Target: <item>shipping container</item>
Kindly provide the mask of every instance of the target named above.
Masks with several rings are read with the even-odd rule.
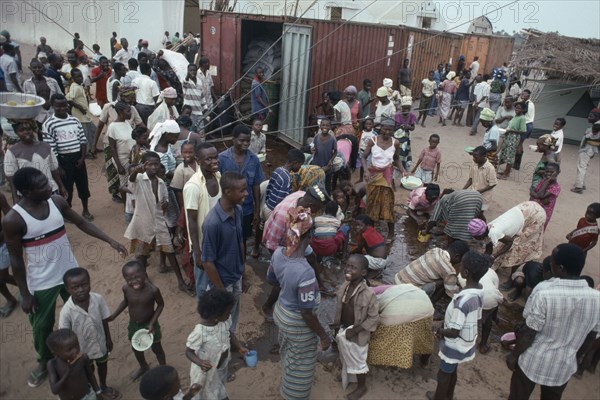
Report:
[[[461,53],[466,57],[466,66],[469,66],[475,56],[479,56],[480,71],[487,73],[491,72],[493,68],[501,67],[505,62],[509,63],[512,57],[512,52],[514,40],[511,36],[495,36],[471,34],[463,36]]]
[[[419,97],[421,90],[421,81],[440,63],[452,63],[455,67],[460,54],[465,54],[468,66],[472,57],[463,50],[471,44],[478,48],[480,41],[486,53],[479,53],[480,60],[489,58],[509,60],[512,52],[512,38],[488,37],[487,42],[477,35],[462,35],[400,26],[306,19],[298,19],[281,16],[268,16],[217,12],[202,10],[201,15],[201,53],[209,58],[216,74],[213,78],[216,92],[221,93],[230,92],[234,101],[240,100],[238,107],[243,115],[248,115],[250,109],[248,92],[254,72],[247,70],[253,63],[256,42],[271,56],[280,57],[279,72],[269,77],[273,85],[279,85],[278,129],[281,138],[296,146],[304,142],[310,115],[315,113],[315,108],[322,100],[323,92],[336,90],[342,91],[351,84],[361,90],[364,78],[372,79],[373,84],[372,95],[382,84],[384,78],[391,78],[396,88],[398,72],[405,58],[409,58],[412,71],[412,85],[413,97]],[[493,49],[499,54],[487,55],[487,49]],[[481,62],[481,71],[486,67]]]

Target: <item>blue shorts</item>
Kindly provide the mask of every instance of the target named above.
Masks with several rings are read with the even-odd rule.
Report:
[[[6,243],[4,243],[0,245],[0,270],[5,270],[9,268],[10,264],[10,259]]]
[[[439,370],[445,373],[450,374],[454,373],[456,371],[458,364],[452,364],[448,363],[443,360],[440,360]]]

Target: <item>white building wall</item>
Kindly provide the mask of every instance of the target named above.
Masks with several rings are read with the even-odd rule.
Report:
[[[19,0],[0,0],[0,25],[11,33],[12,38],[21,44],[31,45],[38,44],[40,36],[45,36],[50,46],[63,52],[72,48],[72,34],[78,32],[86,45],[91,49],[92,44],[99,43],[102,54],[110,54],[109,41],[113,31],[117,33],[117,38],[126,37],[131,46],[136,46],[138,39],[148,39],[151,49],[156,51],[160,49],[164,31],[167,30],[173,34],[177,31],[183,33],[184,0],[153,0],[135,1],[99,0],[42,0],[28,1],[29,5]],[[90,49],[85,51],[91,53]]]

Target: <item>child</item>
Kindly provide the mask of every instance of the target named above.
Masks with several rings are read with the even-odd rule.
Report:
[[[424,184],[430,183],[433,181],[438,181],[441,161],[441,151],[437,148],[440,142],[440,137],[436,134],[432,134],[429,138],[429,147],[423,149],[416,164],[413,168],[411,172],[414,176],[422,180]]]
[[[497,321],[498,307],[503,301],[503,296],[499,289],[499,279],[497,273],[489,267],[488,270],[479,282],[482,286],[483,292],[482,321],[482,334],[479,346],[479,351],[481,354],[485,354],[489,352],[490,348],[487,343],[491,330],[493,321]],[[465,287],[467,285],[466,281],[460,273],[458,276],[458,281],[461,287]],[[488,264],[491,265],[493,261],[486,255]]]
[[[411,131],[415,131],[416,120],[416,116],[411,112],[412,102],[412,97],[402,97],[401,110],[395,114],[395,122],[398,129],[394,136],[399,139],[404,135],[399,135],[399,133],[404,132],[405,135],[409,136]]]
[[[87,355],[80,351],[78,339],[75,333],[68,329],[60,329],[51,333],[46,340],[46,344],[55,357],[49,361],[47,365],[49,376],[49,382],[52,393],[56,395],[62,400],[70,399],[93,400],[102,394],[94,375],[91,363]]]
[[[576,229],[570,232],[566,237],[570,244],[574,244],[582,248],[587,258],[588,251],[592,249],[597,244],[600,231],[597,221],[600,217],[600,203],[593,203],[588,206],[584,217],[579,219]]]
[[[178,165],[175,171],[170,185],[176,195],[179,207],[183,207],[183,188],[189,179],[193,176],[197,169],[197,163],[195,153],[195,144],[187,142],[182,145],[181,150],[183,161],[182,163]]]
[[[374,130],[374,121],[371,117],[364,119],[363,125],[363,129],[360,137],[359,156],[359,161],[362,157],[362,154],[366,148],[368,143],[373,137],[377,136],[377,134]],[[362,182],[364,178],[364,169],[368,166],[363,166],[361,162],[360,171],[360,178],[358,182]]]
[[[108,324],[110,312],[106,302],[100,294],[91,292],[89,272],[83,268],[74,268],[66,272],[63,277],[63,281],[70,298],[65,303],[60,313],[58,328],[71,330],[76,334],[80,344],[81,350],[98,368],[98,376],[102,394],[111,399],[120,398],[120,393],[106,385],[108,369],[107,365],[109,352],[114,349]]]
[[[148,400],[191,400],[203,388],[197,384],[191,385],[186,394],[183,394],[177,370],[171,366],[167,365],[163,365],[150,369],[142,378],[139,387],[139,392],[143,399]]]
[[[131,135],[133,140],[135,140],[135,143],[131,149],[129,159],[129,164],[134,165],[139,164],[144,153],[145,153],[149,150],[148,145],[148,131],[146,127],[137,127],[133,129]]]
[[[577,172],[577,178],[574,187],[571,191],[575,193],[581,194],[585,188],[585,178],[590,160],[598,153],[598,149],[600,146],[600,121],[596,121],[592,126],[591,131],[586,132],[585,136],[582,138],[579,151],[579,158]]]
[[[191,295],[191,290],[183,279],[182,274],[175,256],[175,252],[167,226],[164,212],[168,207],[168,197],[166,184],[158,175],[161,166],[159,154],[148,150],[142,157],[142,164],[137,166],[132,172],[129,178],[129,188],[135,197],[135,206],[133,218],[125,231],[124,236],[131,240],[131,251],[146,268],[149,255],[156,244],[160,249],[161,253],[165,253],[177,277],[179,289]],[[169,271],[163,266],[159,272],[163,273]]]
[[[332,193],[331,197],[338,207],[335,215],[337,219],[341,222],[343,222],[345,218],[345,210],[348,208],[346,195],[342,189],[335,189]],[[347,182],[346,180],[341,182]]]
[[[327,192],[331,192],[333,169],[332,165],[337,153],[337,141],[331,129],[331,123],[329,119],[322,119],[320,125],[320,133],[316,135],[311,146],[311,150],[313,154],[313,158],[311,164],[322,168],[325,173],[325,184]]]
[[[466,281],[466,285],[459,293],[455,294],[446,311],[443,326],[438,329],[435,335],[440,341],[440,346],[439,356],[441,360],[437,377],[437,387],[435,392],[427,392],[427,398],[436,400],[453,399],[457,378],[457,370],[458,364],[472,360],[475,356],[478,320],[482,317],[483,291],[479,281],[485,274],[490,266],[490,259],[485,255],[472,250],[463,256],[462,265],[462,274]]]
[[[555,151],[555,155],[557,163],[561,162],[560,154],[563,146],[564,138],[564,134],[563,129],[566,124],[566,120],[563,118],[557,118],[553,125],[553,132],[549,133],[553,139],[554,137],[556,150]]]
[[[259,119],[255,119],[252,125],[251,140],[249,150],[258,156],[259,154],[263,154],[263,157],[266,153],[266,135],[262,132],[263,126],[263,122]]]
[[[431,183],[411,191],[407,199],[407,215],[415,221],[420,226],[425,225],[436,204],[440,197],[440,187],[436,184]]]
[[[234,333],[229,331],[232,325],[231,312],[235,302],[234,296],[228,291],[221,289],[212,289],[205,292],[199,301],[197,310],[200,316],[200,323],[196,325],[194,329],[187,339],[186,346],[186,357],[192,362],[190,370],[190,383],[203,386],[199,398],[220,400],[228,398],[225,386],[228,376],[228,364],[230,360],[230,349],[237,350],[243,357],[249,350],[241,346]]]
[[[6,243],[4,241],[4,235],[1,224],[0,227],[0,293],[7,301],[5,305],[0,308],[0,318],[7,318],[15,309],[18,303],[17,299],[12,295],[7,286],[7,284],[16,285],[14,278],[9,273],[10,259]],[[4,194],[0,193],[0,217],[7,214],[11,208]]]
[[[93,143],[96,127],[93,123],[88,113],[89,106],[89,102],[83,85],[84,81],[84,76],[81,70],[77,68],[71,69],[71,75],[73,82],[69,87],[66,98],[72,108],[71,111],[72,115],[80,121],[85,133],[88,145]],[[86,157],[92,159],[96,158],[92,151],[89,147]]]
[[[381,275],[388,264],[385,240],[381,234],[375,230],[373,221],[368,216],[363,214],[355,217],[355,228],[358,236],[357,247],[353,252],[360,254],[365,250],[367,254],[365,256],[368,260],[370,272],[375,271],[380,275]]]
[[[545,230],[549,223],[556,203],[557,198],[561,190],[560,184],[556,180],[560,172],[560,168],[559,164],[553,163],[549,163],[545,165],[544,177],[534,188],[530,190],[530,200],[539,203],[546,212],[546,220],[544,228]]]
[[[350,380],[358,383],[357,387],[346,397],[349,399],[359,399],[367,392],[366,381],[366,375],[369,370],[367,363],[368,347],[371,334],[377,328],[379,317],[379,307],[376,295],[367,285],[366,279],[369,264],[367,259],[362,255],[354,254],[347,259],[345,270],[345,281],[338,290],[336,314],[334,324],[340,328],[337,334],[336,339],[342,364],[342,385],[345,390]]]
[[[349,229],[348,225],[341,226],[341,222],[336,215],[339,209],[338,203],[331,201],[326,204],[324,214],[314,218],[314,229],[311,241],[311,247],[319,257],[330,257],[335,255],[342,247]]]
[[[108,318],[110,322],[114,321],[126,308],[128,308],[130,319],[128,326],[128,338],[130,341],[135,333],[141,329],[146,329],[153,334],[153,343],[151,348],[157,358],[160,365],[165,365],[166,361],[165,354],[161,344],[161,330],[158,319],[164,308],[164,302],[159,288],[148,280],[145,267],[139,260],[128,261],[123,267],[122,272],[126,284],[122,287],[124,298],[112,315]],[[131,379],[134,381],[140,378],[143,374],[149,370],[149,366],[144,357],[144,353],[136,350],[132,347],[135,357],[141,367],[131,374]]]

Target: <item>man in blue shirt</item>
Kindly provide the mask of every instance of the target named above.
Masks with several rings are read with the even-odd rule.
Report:
[[[240,307],[239,302],[242,289],[242,276],[244,272],[244,259],[245,251],[242,233],[242,204],[248,196],[246,180],[243,176],[235,172],[229,171],[222,174],[220,181],[222,196],[214,207],[207,215],[202,226],[202,265],[210,281],[208,290],[213,287],[226,290],[234,294],[235,304],[231,314],[232,318],[231,332],[235,332],[239,316]]]
[[[63,94],[65,93],[64,85],[63,85],[61,69],[63,65],[63,59],[61,55],[54,53],[48,56],[48,60],[49,66],[46,71],[46,76],[52,78],[56,80]]]
[[[248,194],[242,206],[243,217],[242,224],[244,248],[244,254],[245,256],[246,241],[252,234],[253,228],[258,224],[260,213],[260,184],[265,178],[265,176],[257,156],[248,150],[250,145],[251,129],[242,123],[234,128],[233,133],[233,146],[219,154],[219,170],[221,174],[230,171],[240,174],[246,179]]]
[[[259,255],[259,251],[263,233],[264,224],[277,205],[292,192],[292,183],[291,172],[297,173],[305,161],[304,153],[300,150],[293,148],[288,151],[288,156],[286,164],[276,169],[271,175],[264,196],[264,203],[260,212],[260,221],[256,233],[254,247],[251,255],[256,259]]]
[[[252,81],[251,88],[251,105],[252,109],[253,119],[260,119],[262,122],[266,119],[269,113],[269,101],[265,90],[263,86],[264,78],[264,70],[259,67],[255,70],[256,74]]]

